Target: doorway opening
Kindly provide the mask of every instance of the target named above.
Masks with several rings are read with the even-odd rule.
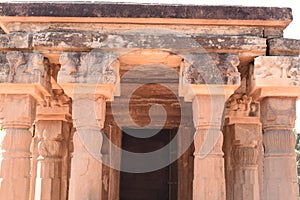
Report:
[[[120,200],[177,200],[178,186],[177,187],[178,173],[177,160],[169,165],[161,169],[155,171],[143,173],[135,173],[121,172],[120,183]],[[158,131],[158,133],[147,138],[147,134],[151,134],[156,130],[138,129],[124,129],[122,135],[122,149],[132,152],[139,153],[146,153],[158,150],[167,145],[173,139],[177,132],[177,130],[171,129],[165,129]],[[165,152],[158,155],[157,159],[167,159],[172,160],[173,156],[177,156],[177,142],[173,142],[168,149],[167,153]],[[129,164],[127,159],[122,156],[121,166]],[[144,134],[143,138],[131,136],[132,135]],[[148,160],[144,165],[151,164],[152,160]]]

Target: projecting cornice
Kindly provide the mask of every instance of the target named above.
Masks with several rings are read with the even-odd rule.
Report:
[[[290,8],[262,7],[248,7],[226,6],[207,6],[183,5],[140,4],[108,3],[16,3],[0,3],[0,21],[4,30],[7,30],[6,25],[12,22],[73,22],[97,23],[138,24],[172,24],[207,25],[252,26],[275,27],[281,27],[283,30],[292,20],[292,12]]]

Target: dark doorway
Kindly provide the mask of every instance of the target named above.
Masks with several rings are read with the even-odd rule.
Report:
[[[177,160],[168,166],[158,170],[152,172],[142,173],[133,173],[121,172],[120,183],[120,200],[177,200]],[[168,144],[173,138],[176,134],[177,130],[170,130],[164,129],[160,131],[152,137],[142,138],[135,137],[130,133],[138,134],[142,134],[147,135],[154,131],[152,130],[137,130],[132,129],[123,131],[122,144],[123,149],[131,152],[140,153],[145,153],[154,151],[159,149]],[[176,145],[170,145],[168,152],[163,155],[159,155],[157,159],[172,159],[173,156],[177,156],[177,141],[173,143]],[[122,166],[128,164],[126,160],[122,156]],[[147,161],[150,165],[151,160]]]

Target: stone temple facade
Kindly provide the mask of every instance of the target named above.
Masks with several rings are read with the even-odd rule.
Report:
[[[295,103],[300,94],[300,41],[283,38],[283,31],[292,20],[292,10],[287,8],[163,5],[150,5],[100,3],[0,3],[0,125],[0,200],[196,200],[297,200],[298,190],[294,148],[295,138],[293,131],[296,110]]]

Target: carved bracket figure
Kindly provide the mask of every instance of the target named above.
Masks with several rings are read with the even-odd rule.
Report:
[[[64,83],[87,83],[96,84],[94,83],[103,84],[112,84],[116,83],[117,79],[117,73],[115,68],[113,65],[113,60],[114,62],[113,56],[109,53],[92,52],[88,53],[74,53],[66,52],[61,54],[60,58],[61,70],[58,75],[58,81]]]
[[[14,83],[31,84],[40,83],[44,85],[49,78],[48,66],[44,64],[44,56],[39,53],[25,53],[18,51],[11,51],[5,54],[0,55],[2,63],[0,74],[0,83]]]
[[[243,93],[236,93],[232,95],[226,103],[226,114],[227,116],[246,117],[257,117],[259,114],[259,103],[252,100],[252,97],[247,96],[247,94]]]

